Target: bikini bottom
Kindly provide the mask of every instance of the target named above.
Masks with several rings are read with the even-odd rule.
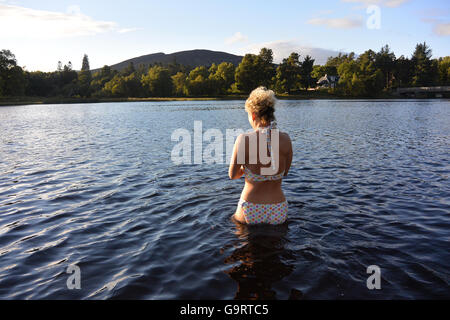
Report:
[[[287,221],[288,213],[288,202],[286,201],[281,203],[271,204],[255,204],[241,199],[238,204],[238,208],[242,208],[242,210],[246,223],[250,225],[255,224],[268,224],[277,225],[282,224]]]

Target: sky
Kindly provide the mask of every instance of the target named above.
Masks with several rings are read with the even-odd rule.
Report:
[[[92,69],[114,64],[130,58],[157,52],[170,53],[195,49],[206,49],[236,54],[257,53],[263,47],[271,48],[274,53],[275,62],[279,62],[293,52],[298,52],[301,56],[312,55],[317,64],[323,64],[329,56],[352,51],[359,54],[368,49],[378,50],[387,43],[397,55],[411,56],[417,43],[426,41],[432,48],[434,57],[450,56],[450,0],[323,0],[319,1],[301,0],[290,1],[218,0],[163,1],[143,0],[57,0],[0,0],[0,50],[7,49],[14,53],[19,64],[30,71],[56,71],[58,60],[65,64],[71,60],[74,69],[80,69],[83,55],[88,54]]]

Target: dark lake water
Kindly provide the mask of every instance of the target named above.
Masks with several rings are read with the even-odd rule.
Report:
[[[203,129],[250,128],[242,101],[197,102],[126,103],[0,107],[0,299],[248,299],[259,298],[282,299],[385,299],[450,298],[450,143],[450,102],[445,100],[411,101],[280,101],[277,110],[278,126],[291,135],[294,149],[293,167],[283,186],[290,207],[288,223],[278,227],[246,227],[237,225],[230,219],[236,208],[244,180],[229,181],[227,164],[175,165],[169,156],[176,143],[171,140],[171,134],[177,127],[193,131],[195,120],[203,121]],[[66,269],[73,263],[81,268],[81,290],[68,290]],[[381,269],[381,290],[367,290],[367,266],[376,265]]]

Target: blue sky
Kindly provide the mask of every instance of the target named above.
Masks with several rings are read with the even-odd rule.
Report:
[[[272,48],[277,62],[294,50],[303,55],[310,54],[321,64],[329,56],[341,51],[361,53],[367,49],[379,50],[384,44],[389,44],[397,56],[403,55],[410,56],[417,42],[426,41],[432,48],[435,57],[450,55],[450,2],[446,0],[369,0],[275,1],[271,3],[264,1],[236,1],[194,0],[188,1],[98,0],[94,1],[0,0],[0,49],[9,49],[15,54],[19,64],[30,70],[52,71],[56,69],[57,61],[71,61],[76,69],[80,68],[83,54],[89,54],[92,69],[107,64],[113,64],[129,58],[156,52],[168,53],[194,49],[208,49],[238,54],[257,53],[262,46]],[[367,20],[379,22],[379,29],[368,28]],[[377,6],[368,15],[367,8],[371,5]]]

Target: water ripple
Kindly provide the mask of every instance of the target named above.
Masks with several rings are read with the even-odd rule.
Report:
[[[248,128],[242,101],[140,103],[31,106],[0,108],[0,258],[0,299],[298,299],[414,299],[449,298],[450,192],[449,176],[450,170],[450,110],[448,101],[280,101],[277,116],[280,127],[291,135],[295,152],[292,170],[284,182],[284,189],[290,204],[290,218],[285,225],[277,227],[248,227],[235,224],[230,218],[236,208],[243,181],[228,181],[226,165],[175,166],[170,160],[172,130],[183,127],[192,132],[194,120],[202,120],[204,129]],[[382,291],[371,291],[366,288],[367,266],[376,264],[382,268]],[[67,267],[73,263],[81,268],[82,290],[67,290]]]

